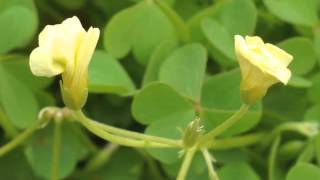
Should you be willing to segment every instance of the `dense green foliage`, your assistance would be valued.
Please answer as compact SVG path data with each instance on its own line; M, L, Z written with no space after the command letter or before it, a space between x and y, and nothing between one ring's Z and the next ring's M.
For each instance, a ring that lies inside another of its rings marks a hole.
M107 124L148 134L175 139L182 139L182 132L197 114L203 120L204 130L208 132L236 112L242 104L239 93L240 74L234 51L234 35L258 35L268 42L275 44L293 55L294 59L289 67L293 76L287 87L279 84L271 88L263 100L249 109L240 122L222 134L219 138L230 138L247 134L260 133L266 136L251 146L239 147L227 149L216 147L209 151L216 159L214 166L221 180L241 179L246 180L315 180L320 179L320 134L308 132L300 129L305 127L303 122L314 122L314 127L320 123L320 29L319 23L320 1L315 0L142 0L0 0L0 119L0 145L4 145L22 131L31 127L37 119L40 109L49 106L63 106L60 95L58 79L34 77L29 69L28 57L32 49L37 46L38 34L46 24L56 24L73 15L77 15L86 28L90 26L99 27L101 31L100 39L89 68L89 97L84 110L88 116ZM60 169L60 177L68 179L108 179L112 180L155 179L175 179L182 161L180 149L137 149L111 145L93 135L76 122L66 121L62 123L62 133ZM20 147L0 158L0 179L22 180L51 179L52 148L54 132L53 125L49 123L39 130ZM204 158L197 152L188 173L188 180L205 180L209 178ZM102 162L94 167L90 165L96 157Z

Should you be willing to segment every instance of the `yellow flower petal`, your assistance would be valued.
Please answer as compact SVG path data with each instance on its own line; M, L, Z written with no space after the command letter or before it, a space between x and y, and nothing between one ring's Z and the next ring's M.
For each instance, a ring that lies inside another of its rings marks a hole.
M267 43L266 43L264 47L265 49L266 47L266 51L267 51L274 56L274 58L279 60L279 62L281 62L284 66L288 66L291 62L293 59L293 57L289 54L283 50L271 44Z
M264 43L262 39L260 37L256 36L250 37L252 36L246 36L245 39L246 44L250 47L260 47L264 45ZM240 37L242 38L241 35Z
M74 17L67 19L60 24L54 25L47 25L44 29L39 35L39 47L46 49L46 51L50 53L52 57L51 57L54 61L58 59L63 59L67 62L68 70L73 70L75 61L75 55L78 47L79 41L85 32L78 18L74 16Z
M94 28L90 27L88 31L83 37L78 50L76 62L76 66L77 70L81 72L88 69L88 66L90 62L92 56L96 47L99 37L100 32L98 28Z
M39 47L35 49L34 49L31 54L29 63L33 74L39 76L51 77L59 74L63 72L65 68L65 61L64 63L62 59L61 61L53 60L51 55L50 52L46 51L46 49L43 49Z
M241 73L242 77L241 90L243 99L246 103L251 104L262 98L265 94L268 88L272 85L278 82L282 82L283 84L287 84L291 76L291 72L287 67L292 60L292 56L279 48L271 44L265 44L261 38L256 36L252 37L248 36L244 39L241 35L235 35L235 52L240 65Z
M77 17L73 17L67 19L60 24L46 26L43 31L39 35L39 47L32 52L30 56L30 66L33 73L39 76L46 76L50 77L55 75L62 74L61 90L64 103L70 108L76 110L81 109L86 101L88 93L87 80L88 82L88 66L99 38L99 28L90 28L87 33L83 28L81 23Z

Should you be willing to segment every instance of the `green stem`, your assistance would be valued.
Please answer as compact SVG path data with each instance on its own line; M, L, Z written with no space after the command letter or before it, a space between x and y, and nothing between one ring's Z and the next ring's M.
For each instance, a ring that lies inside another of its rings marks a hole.
M261 146L262 148L266 148L272 141L273 139L282 133L286 131L289 131L296 132L305 136L309 138L310 137L314 136L317 132L317 125L312 123L302 122L288 122L280 125L273 130L267 138L266 136L266 140L264 140Z
M156 161L143 149L136 149L137 152L145 159L147 166L148 170L149 168L150 174L152 177L152 179L160 180L164 180L168 178L163 177L163 176L158 166Z
M91 172L96 170L106 163L110 158L115 151L119 148L119 145L117 144L111 143L109 144L95 155L93 158L89 160L84 169L84 172Z
M296 161L296 163L307 163L313 161L313 160L315 156L316 151L314 150L316 150L315 143L315 139L311 138L313 139L309 139L307 143L302 152L301 151Z
M159 143L146 140L136 140L123 137L116 135L111 134L103 129L99 126L98 126L85 116L82 111L76 111L75 114L75 118L85 127L94 134L105 140L119 144L124 146L133 147L137 147L144 148L142 147L159 148L170 148L177 147L167 144Z
M76 125L78 124L72 124L71 129L76 135L79 139L89 150L90 151L93 153L97 152L98 150L98 149L97 145L92 142L87 135L87 134L84 133L82 129L78 128L80 127Z
M239 122L240 119L245 115L249 108L249 106L245 104L243 104L238 111L234 114L228 119L226 120L218 126L212 130L208 133L203 136L200 140L200 144L205 143L213 139L217 136L221 134L228 129L238 122Z
M0 148L0 157L9 152L19 145L31 135L43 124L47 121L46 119L42 119L37 121L28 129L23 132L19 135L17 136L12 140L11 141Z
M59 180L60 174L59 176L60 164L60 160L61 146L62 128L62 120L57 120L55 121L54 132L53 142L52 157L52 167L51 165L52 170L51 179L54 180Z
M268 174L269 180L273 180L274 178L275 162L276 164L277 151L280 144L281 138L280 134L279 137L278 135L272 145L270 152L270 154L268 160Z
M201 11L190 18L187 22L187 27L188 29L192 28L200 23L204 18L212 16L216 14L226 3L230 2L230 0L226 0L224 1L220 1L209 7Z
M127 130L119 128L114 127L109 125L100 123L96 121L90 119L90 121L106 131L110 133L130 138L132 138L144 140L156 142L160 143L167 144L174 146L181 147L182 145L181 141L171 139L160 137L143 134Z
M316 148L315 150L316 152L315 153L317 165L320 166L320 148ZM315 145L316 147L320 147L320 134L319 134L314 138L316 138L315 141Z
M177 180L185 180L189 169L196 151L196 148L190 148L192 149L187 149L180 169L177 177Z
M156 3L172 22L175 26L178 34L183 42L189 42L190 40L190 34L185 23L177 13L162 0L155 0Z
M12 138L18 135L19 132L18 131L12 124L1 107L0 108L0 125L3 129L6 135L6 137L11 138Z
M216 150L222 150L235 148L247 146L254 144L259 143L266 137L266 133L253 133L255 134L250 134L241 136L228 138L219 140L214 140L208 144L208 148Z
M205 160L207 166L210 179L211 180L219 180L219 178L216 172L215 172L212 162L214 161L212 161L213 159L208 150L209 149L202 149L202 153Z

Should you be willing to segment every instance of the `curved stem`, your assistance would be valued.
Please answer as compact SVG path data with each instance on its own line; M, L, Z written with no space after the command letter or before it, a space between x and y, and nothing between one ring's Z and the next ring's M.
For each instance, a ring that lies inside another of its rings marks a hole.
M3 109L0 106L0 125L3 129L5 133L5 134L7 137L12 138L16 136L17 134L18 136L18 131L12 124L6 115Z
M185 23L178 14L174 11L162 0L155 0L156 3L172 22L175 26L178 34L183 42L187 42L190 40L190 36L189 32Z
M192 160L195 154L196 150L196 148L190 148L192 149L187 149L180 169L179 172L178 177L177 175L177 180L185 180L190 166L192 162Z
M164 180L168 179L164 177L162 173L160 168L159 168L157 163L155 159L148 153L147 153L145 149L136 149L138 148L134 149L140 154L145 161L146 164L148 169L151 176L149 179Z
M106 131L110 133L117 134L115 135L125 136L125 137L138 139L151 141L161 143L168 144L174 146L181 147L182 145L180 141L166 138L154 136L143 134L127 130L115 127L105 124L103 124L93 120L90 121L98 126L99 126Z
M43 120L39 120L28 129L23 132L15 138L8 143L1 147L0 150L0 157L9 152L19 145L31 135L33 134L35 130L36 130L43 124L48 120L45 119L41 119Z
M61 120L57 120L56 122L55 120L54 133L53 141L52 158L52 167L51 165L52 170L51 179L54 180L59 180L60 162L61 141L62 131L62 122Z
M275 141L274 141L270 150L270 152L268 160L268 178L269 180L273 180L274 178L274 173L277 154L277 151L280 144L281 138L280 134L279 136L276 137Z
M245 104L243 104L238 111L234 114L228 119L223 122L215 128L208 133L203 136L200 140L200 144L203 143L205 143L209 141L217 136L221 134L228 129L238 122L241 118L245 115L249 108L249 106Z
M226 3L230 2L230 0L226 0L224 1L220 1L209 7L201 11L190 18L187 22L187 28L191 29L194 25L195 26L201 22L204 18L212 16L218 12Z
M267 147L272 141L274 138L286 131L291 131L296 132L305 136L309 138L317 134L318 125L316 124L305 122L286 122L288 123L279 124L281 125L277 126L263 142L261 146L263 148Z
M117 144L111 143L109 144L95 155L92 159L89 160L84 169L85 172L92 172L100 167L108 161L112 155L119 147L119 145Z
M89 119L87 119L85 115L80 111L76 111L75 114L76 119L84 126L90 131L101 138L111 142L130 147L141 147L160 148L170 148L177 147L167 144L159 143L146 140L136 140L123 137L116 135L111 134L108 132L104 130L99 126L98 126Z
M201 150L207 166L210 179L213 180L220 180L217 174L214 169L212 162L213 162L213 159L208 150L209 149L203 149Z
M215 140L211 141L208 145L208 148L216 150L222 150L235 148L247 146L254 144L259 143L265 138L267 134L265 133L255 133L251 134L235 137L228 138L219 140Z

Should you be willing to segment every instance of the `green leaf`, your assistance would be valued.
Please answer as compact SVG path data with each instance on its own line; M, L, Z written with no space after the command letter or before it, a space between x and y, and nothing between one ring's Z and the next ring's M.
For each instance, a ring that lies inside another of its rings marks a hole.
M22 129L30 127L37 119L39 109L37 101L32 91L25 84L20 81L14 76L7 72L0 63L0 102L9 118L15 126Z
M219 22L228 30L232 36L238 34L243 36L253 34L254 32L257 20L257 10L254 3L250 0L231 0L227 5L223 7L216 17Z
M200 97L201 90L206 68L206 60L207 62L206 52L205 48L200 44L188 44L173 52L164 62L161 67L160 72L160 81L168 84L175 88L178 92L183 94L183 95L196 101L199 101Z
M40 179L36 177L32 171L32 170L26 159L26 158L21 150L22 149L17 149L4 156L0 158L0 169L1 179L12 180L25 180L27 179L38 180Z
M255 29L257 18L257 11L254 4L251 0L232 0L227 3L219 9L217 14L211 18L204 19L201 24L201 27L205 37L209 43L211 47L209 49L210 55L220 64L224 66L232 66L236 64L236 60L234 50L234 35L238 34L243 35L249 35L253 33Z
M264 119L266 119L266 123L273 122L277 124L281 121L301 121L304 113L308 105L308 102L306 97L306 93L305 89L298 88L286 87L280 84L279 84L269 89L267 95L263 98L264 115Z
M128 54L131 49L134 55L140 63L145 64L147 63L149 59L151 54L154 50L162 41L169 40L176 40L176 32L174 27L169 20L155 4L151 1L143 1L134 6L121 11L114 16L109 22L104 32L104 45L108 52L112 55L117 58L121 58Z
M311 88L308 89L307 96L310 101L316 103L320 103L320 92L319 94L320 90L320 73L316 73L318 74L313 75L311 79L312 83L313 84Z
M236 34L245 35L252 34L255 28L257 17L257 11L254 4L251 0L230 0L228 1L222 1L216 2L211 6L200 11L189 20L187 24L194 40L199 41L203 40L203 36L201 32L201 24L203 20L210 17L216 19L232 36Z
M53 82L53 78L39 77L36 76L31 73L29 63L29 57L28 57L24 55L17 55L13 54L15 55L10 55L2 57L1 58L0 62L1 64L7 72L11 74L22 82L31 89L31 90L36 91L42 90L46 88Z
M316 63L316 55L313 44L309 39L302 37L295 37L288 39L279 43L278 46L286 51L294 57L294 58L292 62L289 66L289 70L290 68L294 74L296 74L301 75L306 74L311 71L314 67Z
M152 123L147 127L145 133L151 135L163 137L180 140L182 137L182 132L193 119L194 117L194 112L192 111L188 111L190 112L186 112L176 113L170 116L167 116ZM169 164L173 163L179 160L179 151L181 151L181 149L169 149L167 148L163 149L155 148L151 148L153 149L148 149L148 152L155 158L161 162Z
M175 2L173 5L174 10L184 19L187 20L195 14L202 9L207 7L208 6L212 4L212 2L206 1L202 1L200 2L196 0L175 0Z
M217 151L213 151L214 156L218 163L219 162L224 164L235 163L239 163L247 161L251 160L250 159L250 155L245 150L241 149L228 149L230 150Z
M314 150L316 149L315 146L315 140L317 139L311 139L313 140L309 140L304 148L297 158L296 162L299 163L306 162L304 163L312 162L313 158L314 159L316 151Z
M132 111L133 115L137 121L143 124L148 124L166 117L171 116L178 113L184 116L184 115L189 114L193 112L193 108L192 104L179 94L174 89L167 85L162 83L156 82L157 83L152 83L144 87L134 98L132 105Z
M222 180L232 180L239 179L241 176L241 179L250 180L260 180L259 176L256 173L249 164L248 164L244 162L239 162L237 163L229 163L224 166L220 169L218 171L218 175L221 179Z
M312 82L311 81L307 79L302 77L303 76L294 75L294 73L288 83L288 85L293 87L300 88L308 88L312 86Z
M85 180L90 179L103 179L108 180L106 179L115 180L139 180L142 171L143 165L143 161L137 152L131 149L127 148L121 148L114 153L109 161L102 167L100 169L81 179Z
M33 136L30 143L27 146L25 150L26 157L35 173L40 176L46 179L50 179L51 175L53 140L53 124L51 124L43 130L37 132ZM75 168L78 160L83 157L87 150L76 135L72 130L71 124L65 121L62 125L62 135L61 140L60 159L60 163L59 170L61 179L67 177Z
M305 1L297 0L264 0L264 2L269 11L282 20L291 23L299 25L312 26L313 26L317 23L318 19L317 14L317 1L315 0L303 0Z
M149 62L146 69L143 80L143 86L144 86L150 83L159 79L159 74L160 68L162 64L166 59L173 51L177 49L177 42L173 41L163 41L155 50L152 54Z
M304 115L304 118L302 118L306 121L311 121L320 122L320 104L316 105L315 105L311 107L308 109L307 110Z
M320 168L317 167L311 164L305 163L300 163L294 166L294 167L290 169L289 173L287 175L286 180L299 180L304 179L313 180L320 179Z
M118 61L103 51L97 50L94 54L91 62L89 68L89 92L96 93L110 93L122 95L127 94L135 90L135 87L129 76Z
M211 19L208 18L203 21L201 26L204 34L212 49L209 49L213 52L211 54L218 63L224 65L231 65L236 63L234 49L234 43L233 36L229 33L225 27L221 25L217 20Z
M22 47L29 43L35 32L38 24L38 20L33 1L27 0L14 0L10 1L0 1L0 22L1 26L0 35L0 54L3 54L13 49Z
M204 84L202 91L201 103L203 107L201 115L204 120L205 127L208 131L220 124L234 113L239 109L242 103L240 96L240 73L238 69L227 72L215 75L207 79ZM223 135L229 135L238 134L246 131L254 127L259 121L261 116L262 110L261 104L259 103L251 108L247 113L242 119L241 121L226 131Z

